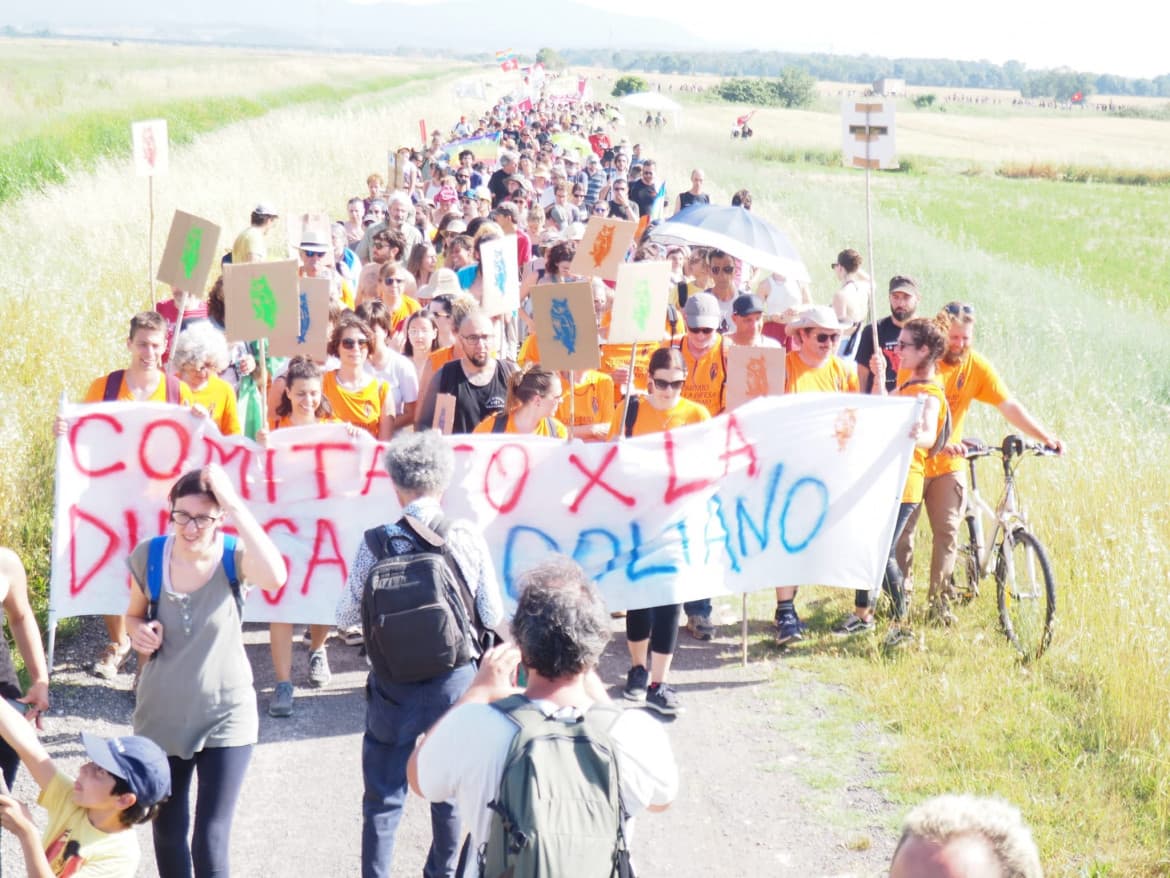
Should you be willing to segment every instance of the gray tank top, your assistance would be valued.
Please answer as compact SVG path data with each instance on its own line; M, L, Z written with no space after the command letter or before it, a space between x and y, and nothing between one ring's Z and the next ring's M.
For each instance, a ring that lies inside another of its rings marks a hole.
M177 594L169 589L169 577L165 573L158 603L158 619L164 627L162 649L147 663L140 675L133 721L134 733L153 739L168 755L188 759L203 749L255 744L258 739L258 715L251 668L245 651L239 614L226 573L220 564L206 584L190 594ZM150 600L145 571L149 549L149 539L136 546L127 562L136 585ZM237 550L237 571L240 567L242 548Z

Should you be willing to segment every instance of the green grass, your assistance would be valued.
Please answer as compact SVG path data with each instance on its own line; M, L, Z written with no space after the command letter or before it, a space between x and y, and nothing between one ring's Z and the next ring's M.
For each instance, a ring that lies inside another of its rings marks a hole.
M71 173L92 170L99 160L130 156L130 123L138 119L167 118L169 142L173 147L189 144L197 137L230 124L258 118L276 109L305 105L343 101L354 96L387 91L412 80L440 75L434 71L407 76L395 76L353 81L341 86L316 83L265 93L251 98L231 97L180 100L161 103L141 103L127 107L88 113L76 113L54 119L27 138L0 147L0 204L46 186L63 183Z

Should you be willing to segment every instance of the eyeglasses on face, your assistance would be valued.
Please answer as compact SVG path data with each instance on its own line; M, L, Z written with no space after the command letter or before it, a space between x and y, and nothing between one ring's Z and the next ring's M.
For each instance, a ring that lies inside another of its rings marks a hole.
M701 334L706 335L710 335L714 332L714 328L698 327L692 327L688 326L687 331L691 333Z
M905 350L907 348L914 348L918 346L912 341L906 341L898 339L893 347L899 351Z
M204 530L211 526L219 520L221 516L203 515L199 515L193 516L183 511L177 510L172 510L169 516L170 521L175 524L180 528L184 528L193 523L198 531Z
M340 346L345 349L366 348L370 345L368 339L364 338L347 337L340 340Z
M814 336L817 342L823 344L827 342L836 342L840 337L840 332L823 332L821 333L816 333Z
M461 335L461 338L466 342L473 344L487 344L490 338L490 334Z
M975 308L973 304L954 303L950 303L944 307L946 311L953 316L968 315L975 315Z
M661 391L678 391L682 389L685 380L676 380L670 381L661 379L654 377L651 380L655 388Z

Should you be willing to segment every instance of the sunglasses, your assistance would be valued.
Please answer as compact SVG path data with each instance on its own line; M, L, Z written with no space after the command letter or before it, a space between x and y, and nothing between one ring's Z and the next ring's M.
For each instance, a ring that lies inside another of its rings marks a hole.
M907 348L914 348L918 346L912 342L897 340L894 346L897 350L901 351Z
M687 326L687 330L688 332L706 335L711 335L715 330L712 328L699 328Z
M814 336L817 342L823 344L827 342L836 342L840 337L840 333L835 332L833 333L816 333Z
M835 263L831 263L830 267L831 269L835 269L838 267L838 263L834 262Z
M733 274L735 270L735 265L728 265L726 266L711 266L710 270L712 274L719 274L721 273L729 275Z
M452 315L450 313L445 311L439 310L431 310L427 312L433 317L449 317Z
M661 391L677 391L681 390L684 384L684 380L669 381L656 378L652 378L651 380L655 388Z
M366 348L370 347L368 339L362 338L347 337L340 340L340 346L345 349Z
M383 279L383 283L386 285L390 285L403 284L405 283L404 279L400 277L395 276L393 277L388 277Z
M974 305L970 304L951 303L945 306L945 311L953 316L966 315L974 315L975 311Z
M319 258L325 256L325 251L319 251L301 250L305 258Z

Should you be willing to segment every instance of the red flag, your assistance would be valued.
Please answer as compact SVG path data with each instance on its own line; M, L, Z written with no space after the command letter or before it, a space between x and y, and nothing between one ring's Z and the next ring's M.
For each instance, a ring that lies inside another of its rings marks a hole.
M427 129L426 124L424 119L420 119L419 122L420 138L423 145L425 146L427 142Z
M533 105L530 97L526 97L517 104L518 109L523 112L531 112Z
M756 111L754 110L747 114L736 118L736 125L741 127L746 124L754 115Z
M518 70L518 60L514 57L512 57L503 61L500 66L502 71Z
M583 97L586 89L587 81L585 77L579 77L578 82L578 95Z
M1081 91L1077 91L1072 95L1071 100L1072 103L1079 103L1083 101L1083 94Z

